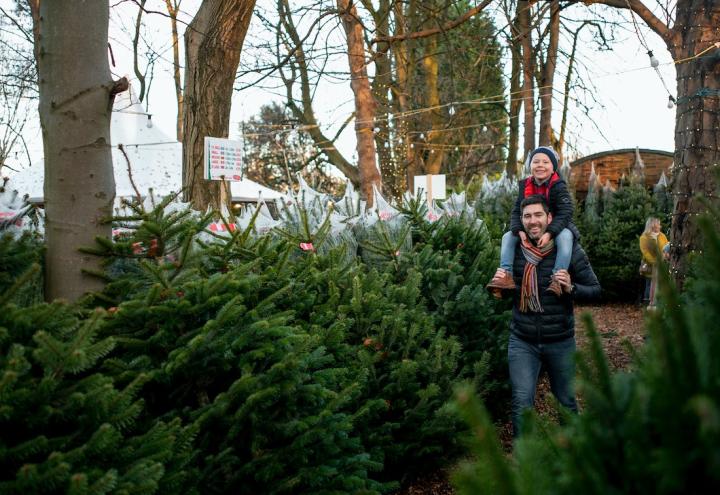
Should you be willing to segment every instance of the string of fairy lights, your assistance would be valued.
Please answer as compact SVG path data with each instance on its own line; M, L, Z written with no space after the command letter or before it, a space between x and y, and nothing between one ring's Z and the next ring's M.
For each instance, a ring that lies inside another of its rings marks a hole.
M430 137L436 138L440 134L478 128L485 132L491 125L504 123L508 119L499 119L475 124L437 127L421 130L415 128L410 129L407 123L408 119L430 112L445 112L452 118L459 107L475 105L504 104L509 96L516 96L523 92L519 91L512 94L501 94L463 101L457 101L396 112L385 112L371 120L356 120L357 127L371 123L374 134L386 131L384 147L389 148L390 131L393 133L399 148L419 149L426 150L431 154L437 152L457 152L478 149L493 149L496 145L492 143L450 143L431 140ZM668 107L672 108L676 104L682 104L697 98L720 97L720 90L714 88L700 87L691 94L676 99L670 91L659 69L660 63L651 50L635 18L634 12L630 9L631 17L639 42L647 51L651 68L656 71L661 83L668 94ZM321 124L307 124L285 123L281 124L251 123L254 132L245 133L245 137L258 137L310 130L314 128L321 128ZM686 63L702 57L717 57L716 53L708 55L712 50L720 50L720 41L713 41L696 54L674 61L676 65ZM677 134L708 132L717 132L718 128L712 129L686 126L686 129L677 130ZM315 143L319 150L324 151L336 150L332 140ZM172 143L170 142L129 144L125 146L154 146ZM126 112L124 113L142 113L148 117L147 127L152 127L152 113ZM692 167L716 168L718 164L694 165ZM710 147L690 143L689 148L706 149ZM678 170L690 167L679 164L674 167ZM553 88L541 87L538 91L548 89L561 93ZM708 26L688 26L687 28L706 28ZM266 132L258 132L257 128L269 130ZM379 148L377 153L384 153L383 149ZM679 81L690 77L679 77ZM531 98L520 95L520 99ZM616 74L634 71L634 69Z

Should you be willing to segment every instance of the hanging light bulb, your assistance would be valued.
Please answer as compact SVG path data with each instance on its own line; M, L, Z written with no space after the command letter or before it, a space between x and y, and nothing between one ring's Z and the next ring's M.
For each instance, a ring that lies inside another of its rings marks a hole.
M647 53L650 59L650 63L652 68L656 68L659 66L659 62L657 58L656 58L651 50L647 52Z
M675 103L675 98L671 95L669 95L667 106L668 109L672 109L674 107Z
M488 126L484 125L482 127L482 132L487 132L487 127Z
M453 116L455 113L455 109L453 104L450 104L449 109L448 108L449 115Z
M148 114L147 116L147 120L146 127L148 128L152 128L153 126L152 119L151 121L152 115Z

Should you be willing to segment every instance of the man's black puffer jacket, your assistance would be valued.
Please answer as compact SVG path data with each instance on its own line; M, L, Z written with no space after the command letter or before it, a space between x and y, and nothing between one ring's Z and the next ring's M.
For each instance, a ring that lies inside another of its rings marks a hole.
M575 326L573 308L573 301L590 301L600 298L601 288L584 251L576 241L573 246L573 251L569 271L575 289L572 295L566 294L559 298L551 292L546 290L550 283L556 255L556 249L538 264L537 271L540 302L544 312L531 312L523 313L519 311L520 289L526 261L519 242L515 253L513 272L516 288L514 296L513 313L510 329L517 337L532 343L546 343L553 342L574 336Z

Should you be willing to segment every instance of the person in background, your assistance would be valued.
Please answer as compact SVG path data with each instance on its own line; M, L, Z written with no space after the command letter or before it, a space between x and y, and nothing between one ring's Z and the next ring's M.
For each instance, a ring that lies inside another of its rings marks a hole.
M645 286L643 303L648 305L648 309L654 309L655 305L655 292L658 276L658 254L662 255L664 259L668 259L669 255L669 244L667 238L661 231L661 224L659 219L655 217L649 217L646 222L644 231L639 239L639 245L642 256L642 261L648 265L648 269L644 271L645 281Z
M503 235L501 242L500 266L486 288L496 297L501 297L502 290L515 290L512 262L518 241L528 241L521 220L521 203L524 199L533 195L542 195L548 204L553 219L542 238L538 240L538 247L543 248L553 240L557 251L556 261L553 270L553 277L550 284L546 289L559 298L563 294L559 283L554 277L559 270L567 270L570 262L574 240L579 238L579 233L572 221L574 207L566 183L558 173L558 156L552 148L541 145L530 154L529 161L531 176L519 181L518 197L511 213L510 230Z

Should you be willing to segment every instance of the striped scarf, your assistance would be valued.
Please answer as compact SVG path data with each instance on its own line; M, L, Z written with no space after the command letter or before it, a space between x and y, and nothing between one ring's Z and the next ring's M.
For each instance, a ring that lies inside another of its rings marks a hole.
M519 307L520 311L524 313L528 311L539 312L543 312L543 308L540 304L536 265L551 252L554 246L554 242L552 239L543 249L539 248L531 244L529 241L521 242L521 246L522 252L526 260L522 281Z

